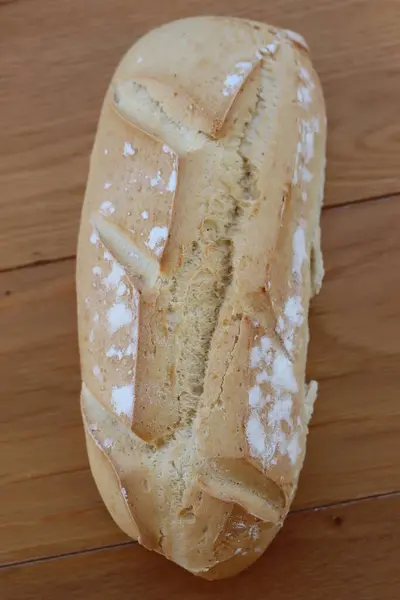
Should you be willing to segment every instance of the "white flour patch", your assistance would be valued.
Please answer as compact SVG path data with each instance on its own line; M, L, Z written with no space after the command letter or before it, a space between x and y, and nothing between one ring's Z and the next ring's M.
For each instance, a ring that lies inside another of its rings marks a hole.
M297 98L300 104L306 106L310 104L312 100L310 91L307 87L303 86L299 86L298 90L297 91Z
M232 74L227 76L224 83L225 86L223 90L223 94L224 96L228 96L232 94L235 90L235 89L241 85L244 79L244 75L238 74Z
M134 390L133 385L124 385L126 386L115 387L112 389L112 393L111 404L117 415L122 416L127 416L128 418L132 418L133 412L134 394Z
M289 297L285 304L284 313L289 322L294 326L299 327L301 326L304 320L304 312L302 304L302 301L300 296Z
M134 356L136 353L134 345L132 343L128 345L124 353L124 356ZM135 340L137 343L137 339ZM137 337L137 333L136 336Z
M315 116L310 119L310 127L312 132L318 133L320 130L320 125L319 118Z
M252 408L261 406L263 402L263 397L261 389L259 385L256 385L251 388L249 392L249 404Z
M289 297L286 302L284 308L284 318L280 316L277 324L276 331L281 338L285 348L290 355L294 346L294 341L296 330L304 323L304 308L303 310L301 295L297 296Z
M97 380L98 379L101 383L103 381L101 370L99 366L97 365L96 364L93 368L93 373Z
M134 343L130 343L125 347L118 347L113 345L107 350L106 355L109 358L114 358L120 361L126 357L132 356L132 357L136 355L137 335L137 331L136 333L133 327L132 332L134 340Z
M268 337L264 336L260 338L260 345L252 348L250 355L250 362L251 368L256 368L262 363L269 364L271 359L271 355L272 345L271 341Z
M266 447L266 435L264 427L262 423L258 414L254 412L252 412L249 417L246 427L246 434L249 445L252 451L257 455L263 455Z
M279 316L277 320L277 328L278 332L281 332L284 328L284 320L282 316Z
M170 176L169 181L167 186L167 190L171 192L175 192L177 184L177 171L175 170L173 170Z
M117 303L108 309L107 314L108 321L109 327L111 334L116 333L118 330L132 322L133 316L132 312L125 304L121 303Z
M314 89L315 85L313 81L310 73L307 68L303 67L301 67L299 73L301 80L312 89Z
M308 170L306 166L303 166L302 171L302 178L304 182L309 183L313 178L313 177L312 173Z
M116 292L117 296L121 296L125 294L128 290L128 289L125 283L124 282L120 282L119 284Z
M297 185L299 180L298 173L298 169L297 164L294 169L294 171L292 179L292 183L295 187Z
M106 216L109 216L115 212L115 208L112 203L111 201L105 201L101 204L100 209L101 213Z
M232 73L227 76L224 82L223 95L227 97L233 95L241 86L244 81L245 77L249 74L253 67L252 62L248 61L241 61L236 64Z
M302 268L303 264L307 258L306 246L305 233L303 227L299 226L294 233L293 240L293 268L292 266L293 274L300 280L301 278Z
M288 357L282 352L278 351L274 359L272 368L271 383L275 389L294 393L298 391L297 382L294 373L292 364Z
M314 155L314 132L309 131L305 135L305 139L303 153L305 164L307 164L310 162Z
M96 246L99 241L99 235L97 229L93 229L93 230L90 237L90 242Z
M292 424L292 416L293 403L292 398L290 394L285 394L281 396L277 396L271 410L268 415L268 422L273 425L277 425L280 426L281 422L284 421L291 426Z
M278 48L278 43L274 42L273 42L261 48L259 51L261 55L268 55L273 56L276 52Z
M292 362L279 346L266 336L262 336L258 341L255 337L255 344L250 352L250 367L256 371L256 384L251 387L248 395L250 412L246 425L246 437L248 442L250 454L261 461L264 466L277 464L279 454L295 454L295 444L282 427L285 422L288 429L293 432L293 394L298 393L298 386ZM294 331L294 324L298 325L303 319L301 303L301 298L294 297L286 303L284 315L279 317L277 329L285 330L285 319L290 323L290 331ZM260 386L267 383L273 391L266 394Z
M256 378L256 383L259 385L268 381L269 381L269 377L266 370L264 370L259 373L257 373Z
M296 431L289 440L286 446L286 452L292 464L295 464L297 460L301 453L301 448L299 435Z
M106 355L109 358L116 358L121 361L124 356L124 352L120 349L115 346L112 346L107 350Z
M104 285L109 288L111 287L115 287L119 285L122 277L125 276L125 270L120 264L113 260L111 271L108 276L104 278Z
M162 178L160 170L159 169L155 177L151 178L150 183L152 187L156 187L157 186L161 183L164 183Z
M162 252L164 243L168 236L168 227L161 227L155 226L150 232L148 239L145 243L147 247L154 251L157 256L160 256Z
M124 145L123 153L124 157L133 156L136 152L136 150L135 150L130 142L125 142Z
M235 69L236 70L242 73L249 73L251 70L253 66L252 62L248 61L241 61L236 64Z

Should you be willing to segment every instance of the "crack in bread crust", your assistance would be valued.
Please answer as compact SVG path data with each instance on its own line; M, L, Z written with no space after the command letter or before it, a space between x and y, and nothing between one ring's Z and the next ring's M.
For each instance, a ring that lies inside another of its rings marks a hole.
M190 247L183 249L182 265L171 277L161 276L159 299L165 304L164 294L169 298L168 310L171 315L180 314L180 322L169 325L170 345L174 348L175 388L174 392L178 397L180 418L172 432L162 440L157 440L158 450L166 457L180 438L184 440L185 453L191 454L191 448L195 448L193 424L198 414L204 389L205 374L209 364L210 350L215 331L220 323L221 309L231 302L230 292L233 279L233 256L235 235L240 227L239 223L244 214L243 206L248 206L251 202L248 197L250 186L243 183L246 176L246 161L241 149L247 142L246 135L251 129L253 123L267 107L260 92L254 99L252 106L248 106L241 131L239 122L233 131L225 132L224 143L231 144L235 170L234 174L222 161L221 175L235 180L235 189L231 194L207 199L199 234ZM175 488L174 503L186 511L184 492L193 485L190 481L194 474L199 458L194 458L182 469L173 465L170 471L171 485ZM171 515L167 515L159 526L166 540L171 524ZM262 65L254 75L261 87ZM237 312L231 312L229 319L238 318ZM218 145L219 141L212 141L212 145ZM193 313L194 306L197 312Z
M262 63L253 75L257 80L257 92L252 106L248 107L241 134L225 132L224 143L232 143L234 153L237 158L235 165L235 175L222 163L221 177L227 176L236 179L235 193L216 198L208 199L204 219L197 238L189 249L183 251L183 265L174 275L172 283L168 277L163 285L169 288L171 300L169 310L173 313L180 309L182 325L171 331L174 338L170 340L179 350L175 365L177 394L180 399L180 418L179 427L190 427L197 414L200 401L204 391L205 374L209 364L210 348L214 334L220 322L221 307L231 302L230 291L234 275L233 255L235 235L240 228L240 222L245 213L245 208L254 203L259 195L256 191L257 179L256 171L244 151L245 146L249 143L248 136L254 124L267 109L266 101L262 94L262 79L264 72L271 73ZM193 316L191 312L195 305L200 312L195 315L197 323L202 324L203 330L196 329L192 322ZM214 267L213 277L209 280L210 262ZM195 284L200 272L201 289ZM190 341L190 347L185 346L184 341Z

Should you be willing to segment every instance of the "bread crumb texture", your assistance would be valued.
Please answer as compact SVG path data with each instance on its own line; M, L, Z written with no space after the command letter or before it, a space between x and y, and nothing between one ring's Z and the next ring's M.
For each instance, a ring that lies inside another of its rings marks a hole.
M81 404L91 468L104 501L116 522L128 535L194 573L210 579L234 575L257 559L280 529L293 498L304 457L308 426L317 392L317 383L305 384L309 301L320 288L323 274L319 226L324 183L326 123L323 96L303 38L295 34L250 21L222 18L198 18L171 23L146 35L126 54L115 74L105 98L93 151L80 229L77 270L79 337L83 380Z

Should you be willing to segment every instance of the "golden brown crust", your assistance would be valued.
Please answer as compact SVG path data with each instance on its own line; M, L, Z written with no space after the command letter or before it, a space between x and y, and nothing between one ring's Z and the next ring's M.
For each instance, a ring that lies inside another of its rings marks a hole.
M120 63L106 96L93 151L80 231L77 271L79 334L83 381L82 410L92 471L109 511L125 532L194 573L210 579L230 576L249 566L262 553L281 527L294 495L305 452L306 437L317 388L315 382L305 385L309 301L321 285L323 270L320 249L319 219L323 192L326 123L322 93L302 36L249 21L211 17L177 21L154 31L137 42Z

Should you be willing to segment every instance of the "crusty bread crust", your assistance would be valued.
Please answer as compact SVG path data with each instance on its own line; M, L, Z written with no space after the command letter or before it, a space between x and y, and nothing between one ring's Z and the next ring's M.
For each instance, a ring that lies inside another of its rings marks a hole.
M250 21L210 17L178 21L154 30L136 43L121 62L107 91L94 146L80 229L77 269L79 336L83 384L81 402L91 468L100 492L113 518L128 535L194 573L210 579L231 576L254 562L276 535L291 505L304 457L307 432L317 390L316 382L305 384L309 300L320 287L323 275L319 224L324 182L326 123L323 94L302 36Z

